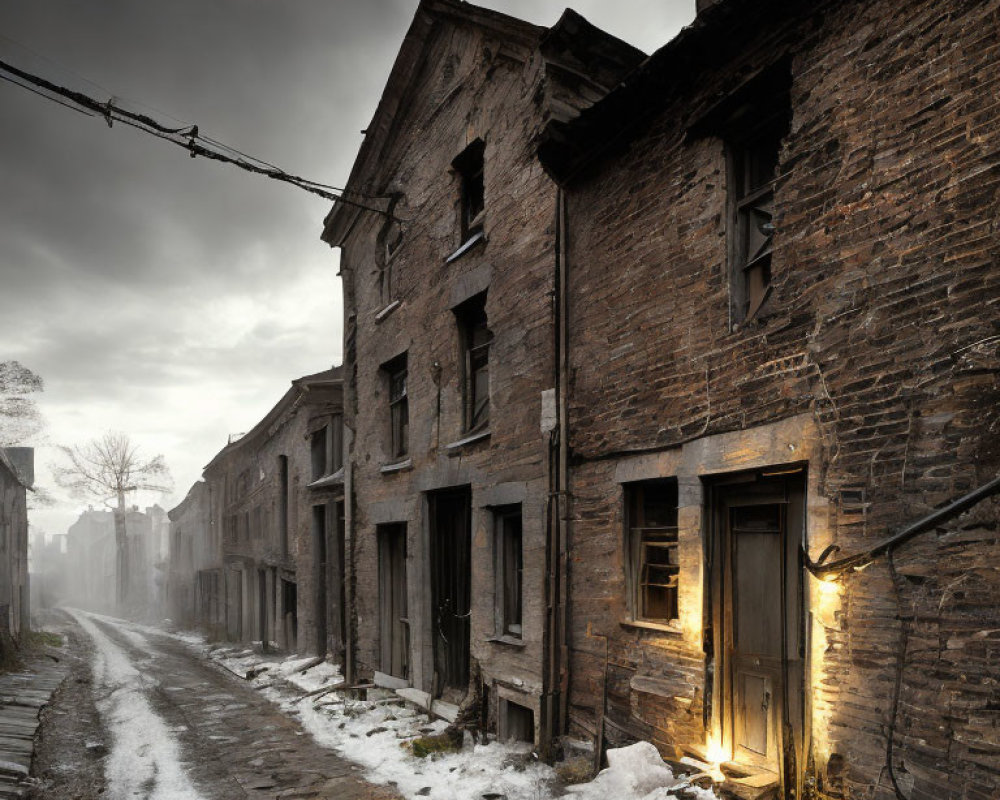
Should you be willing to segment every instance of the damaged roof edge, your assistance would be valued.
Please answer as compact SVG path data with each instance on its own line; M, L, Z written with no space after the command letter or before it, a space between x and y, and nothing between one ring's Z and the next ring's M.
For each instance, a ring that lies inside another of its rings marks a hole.
M300 397L305 394L313 387L335 386L342 383L342 367L338 366L324 371L308 375L292 380L290 386L274 406L246 433L223 447L203 468L203 473L215 466L223 457L241 449L251 442L255 441Z
M381 163L399 115L405 111L407 100L418 80L437 26L443 23L471 24L493 31L504 39L535 49L549 63L573 70L603 92L614 86L647 57L644 52L594 25L572 9L566 9L557 21L549 28L534 25L523 20L457 0L422 0L400 47L386 84L351 171L345 192L364 195L366 182ZM340 246L363 211L346 203L335 202L325 218L321 239L331 246ZM389 204L389 199L366 197L365 204Z
M421 0L394 62L380 99L353 165L344 193L364 195L363 184L370 171L378 164L395 119L414 85L419 78L426 55L426 49L436 25L442 20L461 21L496 30L507 39L535 44L547 30L514 17L487 9L459 0ZM324 220L321 240L333 247L340 246L353 224L359 210L345 203L335 202Z
M695 83L705 67L724 62L712 42L745 30L749 24L765 25L775 19L785 19L805 13L789 0L718 0L710 4L701 4L694 21L630 72L602 99L574 120L568 122L552 121L543 133L538 149L538 157L547 173L560 185L570 184L583 168L629 142L643 125L663 108L664 99L676 90Z

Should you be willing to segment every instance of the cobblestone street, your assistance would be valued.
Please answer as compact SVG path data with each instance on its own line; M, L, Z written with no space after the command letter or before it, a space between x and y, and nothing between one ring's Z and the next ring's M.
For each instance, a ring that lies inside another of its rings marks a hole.
M360 778L359 768L318 745L292 720L229 673L205 659L182 642L160 635L143 636L105 619L80 615L83 627L66 616L61 626L68 639L66 658L72 672L44 713L34 773L38 782L34 798L153 798L157 800L236 800L240 798L327 798L379 800L396 796L385 789L369 785ZM94 658L98 664L96 676L91 674Z

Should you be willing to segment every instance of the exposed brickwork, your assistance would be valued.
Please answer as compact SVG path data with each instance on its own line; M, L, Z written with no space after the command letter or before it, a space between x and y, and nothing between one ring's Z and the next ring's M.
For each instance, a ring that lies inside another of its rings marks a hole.
M665 448L661 475L677 474L668 454L688 441L803 415L815 421L815 454L809 458L812 521L821 519L843 554L850 553L1000 474L1000 277L997 221L1000 210L1000 130L997 107L1000 4L911 1L827 4L806 20L752 12L739 27L739 39L720 32L716 64L698 74L697 86L665 94L662 108L636 136L572 184L569 193L572 384L570 394L573 514L571 581L572 704L582 726L591 723L604 680L604 643L596 634L609 636L609 717L669 750L703 738L704 658L698 636L625 627L622 489L615 470L631 461L622 451ZM826 648L816 652L813 714L815 771L825 792L851 798L890 797L892 791L883 769L901 617L913 616L896 725L897 776L910 798L986 798L1000 794L1000 614L998 503L993 500L902 547L894 556L901 586L898 606L884 559L844 579L837 609L813 609L825 628ZM731 327L727 251L726 165L722 140L711 135L685 139L686 129L743 79L786 53L791 54L791 131L780 152L771 314L736 330ZM667 700L628 689L634 674L654 675L672 685L675 697ZM843 500L841 490L864 492L860 507ZM802 455L790 451L773 463L797 462ZM697 551L691 579L699 581Z
M479 662L495 722L498 696L531 708L539 725L543 684L550 434L541 430L542 393L556 385L554 308L556 187L535 158L533 143L555 104L563 115L591 102L547 72L552 58L572 58L560 37L567 33L581 54L597 40L602 50L591 66L608 79L639 58L638 52L568 14L555 34L502 15L450 2L424 2L418 12L352 175L350 189L369 195L391 197L401 241L389 260L383 243L397 232L385 218L338 206L328 223L326 240L341 247L345 298L345 357L352 499L351 546L358 677L389 671L380 662L378 533L379 524L406 523L410 660L409 685L432 693L437 689L432 650L439 626L432 606L428 493L448 487L468 486L472 504L471 611L471 657ZM489 358L490 435L463 445L463 353L456 304L485 291L488 326L493 335ZM520 504L523 524L522 635L519 642L498 642L493 507ZM484 142L485 239L449 261L462 242L461 179L451 162L478 138ZM389 380L381 365L406 352L409 440L406 464L397 469L390 451ZM541 53L543 34L548 35L549 57ZM587 83L578 72L570 81Z

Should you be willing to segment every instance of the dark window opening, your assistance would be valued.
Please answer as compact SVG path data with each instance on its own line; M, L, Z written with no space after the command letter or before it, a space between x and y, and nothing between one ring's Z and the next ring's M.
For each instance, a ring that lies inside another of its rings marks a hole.
M288 459L287 455L279 455L279 499L278 506L280 547L282 555L288 555L289 550L288 541L289 478Z
M476 234L482 232L485 207L484 160L484 142L478 139L471 144L454 160L453 165L461 177L461 204L462 242L469 240Z
M408 432L409 426L407 380L407 357L405 353L385 364L382 369L387 373L389 388L390 437L390 457L395 458L404 458L408 451Z
M460 336L463 355L462 368L463 392L463 428L468 434L489 428L490 416L490 391L489 371L490 349L494 336L488 328L486 310L486 292L472 298L456 308L455 312L460 328Z
M496 510L495 515L495 527L496 543L495 558L497 582L497 613L498 631L500 635L518 638L522 637L523 538L522 533L522 517L520 505Z
M312 479L315 480L326 474L329 431L327 425L311 434L311 469Z
M679 573L678 544L677 483L675 479L659 479L630 484L625 486L626 499L627 527L629 604L633 619L662 622L678 619L678 579Z
M778 173L780 146L790 127L789 75L786 68L775 68L746 86L734 99L732 112L723 125L729 156L731 251L731 276L735 322L749 321L760 315L771 293L772 279L772 256L775 227L774 215L775 183Z

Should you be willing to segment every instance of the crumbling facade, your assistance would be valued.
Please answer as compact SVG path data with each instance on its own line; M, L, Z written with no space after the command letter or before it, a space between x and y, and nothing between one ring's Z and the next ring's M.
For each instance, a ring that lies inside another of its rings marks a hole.
M30 629L30 602L28 570L28 542L27 491L32 488L34 481L34 448L10 447L0 449L0 654L9 641L16 641Z
M553 492L557 462L555 420L557 315L552 302L558 244L555 234L556 186L539 168L532 142L549 120L569 118L605 93L643 54L595 28L570 11L550 30L460 2L422 1L397 59L344 194L326 221L324 240L340 248L345 307L345 370L349 554L354 584L350 605L355 621L350 677L394 688L410 699L453 720L483 687L483 708L466 708L502 736L548 743L556 720L557 670L550 631L555 610L547 600L558 589L550 542L557 515Z
M341 380L339 367L295 380L280 401L251 431L235 438L213 458L204 471L205 487L172 512L180 561L170 561L180 577L185 570L184 528L202 526L201 540L210 542L194 577L195 608L201 624L233 641L260 641L265 646L342 657L344 649L340 599L344 584L337 523L342 517L343 480L340 465L342 420Z
M1000 3L901 2L790 4L729 0L715 4L577 122L549 128L541 159L565 193L559 232L566 242L566 433L569 510L568 720L570 732L611 742L649 738L667 755L726 761L729 789L827 797L983 798L1000 796L1000 592L997 479L1000 469L1000 275L998 239L1000 126L994 96L1000 73Z
M190 489L182 502L168 512L169 522L169 549L166 594L164 612L173 623L186 627L201 626L217 634L221 619L218 586L221 569L221 543L211 525L207 483L198 480Z
M325 223L324 240L342 248L345 312L346 556L351 566L351 678L388 686L446 716L458 714L470 680L483 689L485 726L547 746L561 731L602 744L651 739L665 756L723 763L726 788L745 796L984 798L1000 795L998 507L1000 304L997 234L1000 134L995 103L1000 3L826 2L803 6L743 0L702 3L696 22L647 60L569 14L548 32L474 7L444 1L421 2L344 193Z

